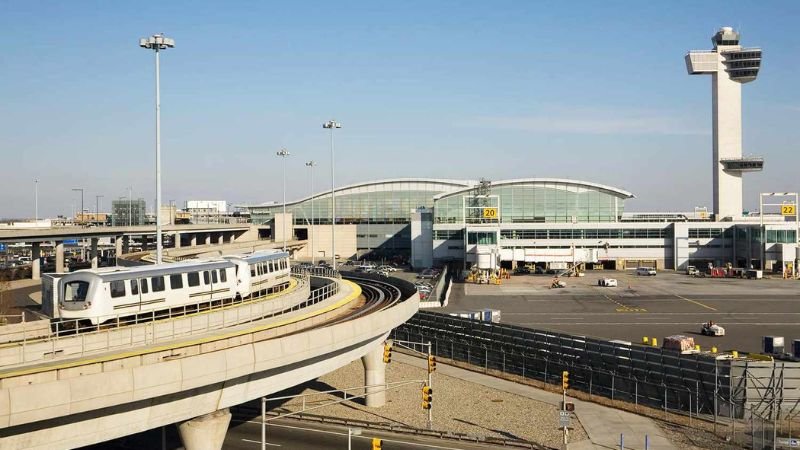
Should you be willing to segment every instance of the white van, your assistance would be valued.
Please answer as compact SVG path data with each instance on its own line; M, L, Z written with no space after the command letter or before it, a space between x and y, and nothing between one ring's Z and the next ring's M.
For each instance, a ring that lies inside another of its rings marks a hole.
M636 275L643 276L656 276L657 273L655 268L651 267L640 267L636 269Z

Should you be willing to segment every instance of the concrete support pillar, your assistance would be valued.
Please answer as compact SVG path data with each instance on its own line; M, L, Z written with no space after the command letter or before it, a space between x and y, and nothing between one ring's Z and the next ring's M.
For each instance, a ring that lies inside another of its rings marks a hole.
M220 245L224 244L224 233L222 232L220 232L217 238L217 244Z
M182 243L181 242L181 233L176 232L174 235L173 240L174 244L174 248L177 248L175 249L181 248Z
M121 236L117 236L114 238L115 246L115 255L118 259L123 253L123 247L122 245L123 241L123 237Z
M383 345L378 345L361 358L365 371L365 385L373 387L367 387L365 393L368 394L365 398L365 404L369 407L380 407L384 406L386 402L385 389L385 373L386 365L383 361Z
M204 240L205 245L210 245L211 243L211 233L206 233L204 237L205 241Z
M197 235L196 233L192 233L190 239L190 246L193 247L197 246Z
M221 450L231 418L231 414L227 408L180 423L178 426L180 436L186 450Z
M130 252L130 236L123 236L122 239L122 254L126 254Z
M95 269L98 268L98 238L91 238L91 247L90 252L91 264L91 268Z
M55 241L54 249L55 251L55 273L64 273L64 246L63 241Z
M234 232L230 232L229 234L229 238L228 242L230 243L234 243L236 237L236 233Z
M38 242L33 242L32 245L32 253L31 257L32 259L31 263L32 273L32 280L39 280L41 277L41 244Z

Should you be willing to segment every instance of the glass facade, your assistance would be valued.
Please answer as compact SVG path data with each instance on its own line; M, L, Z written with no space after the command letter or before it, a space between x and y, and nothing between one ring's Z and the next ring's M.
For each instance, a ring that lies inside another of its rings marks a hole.
M389 180L341 188L336 191L336 216L337 224L409 224L412 211L421 207L432 208L435 195L467 187L467 183L451 182L439 182L431 180ZM328 191L300 201L287 204L287 212L292 214L295 225L318 224L331 224L331 197ZM282 203L266 206L249 206L253 223L260 224L269 222L275 214L282 212Z
M145 214L146 204L144 199L139 199L131 201L124 199L119 200L112 200L112 226L138 226L145 225Z
M559 182L532 180L524 180L519 182L511 182L504 184L492 185L489 190L489 195L498 197L500 202L498 212L500 223L601 222L617 222L623 213L624 200L632 195L576 182ZM472 191L463 191L451 195L447 195L437 200L434 205L435 223L465 223L464 212L466 199L472 199L476 194Z
M504 229L500 231L501 239L512 239L525 240L538 239L542 240L549 239L567 239L571 240L586 239L672 239L673 235L672 229L668 228L653 229L653 228L630 229L626 228L620 229L584 229L577 228L573 229L547 229L525 230Z

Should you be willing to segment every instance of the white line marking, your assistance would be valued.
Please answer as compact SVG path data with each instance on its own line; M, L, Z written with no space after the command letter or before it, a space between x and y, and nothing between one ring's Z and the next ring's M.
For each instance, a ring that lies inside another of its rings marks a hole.
M243 438L242 441L250 443L255 443L260 445L261 443L261 441L257 441ZM265 445L279 447L281 447L281 445L267 442L265 442Z
M413 445L422 448L426 448L444 450L463 450L463 448L455 447L449 447L430 444L418 443L419 442L397 440L393 439L380 438L384 442L389 442ZM340 436L347 436L347 433L315 429L311 428L277 424L273 422L269 422L268 425L274 427L279 427L305 431L309 431ZM372 436L365 436L353 436L354 438L367 439L372 439ZM261 425L261 421L250 421L246 422ZM247 441L250 442L256 442L260 444L260 441Z

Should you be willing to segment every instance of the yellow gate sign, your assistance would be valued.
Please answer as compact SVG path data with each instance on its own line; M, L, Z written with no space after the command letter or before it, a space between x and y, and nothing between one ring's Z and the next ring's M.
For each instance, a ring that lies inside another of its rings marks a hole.
M781 214L784 216L795 216L796 214L796 205L794 204L785 204L781 205ZM484 215L485 217L485 212Z
M498 217L498 208L492 207L486 207L488 208L483 208L483 218L488 218L493 219Z

